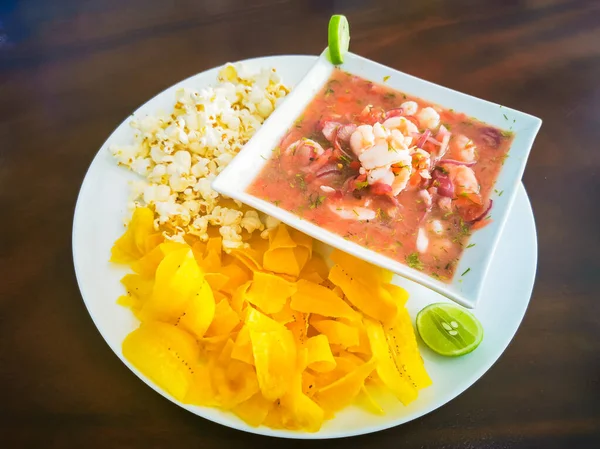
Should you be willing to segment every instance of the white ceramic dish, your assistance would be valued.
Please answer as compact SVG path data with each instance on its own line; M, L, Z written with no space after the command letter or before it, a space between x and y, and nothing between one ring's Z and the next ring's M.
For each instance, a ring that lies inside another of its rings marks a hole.
M470 240L475 246L463 252L451 283L446 283L322 228L286 210L246 192L248 185L254 180L281 140L315 95L329 78L335 67L329 62L326 50L298 85L237 156L215 180L212 185L213 189L275 217L287 224L321 241L428 287L466 307L473 308L482 295L484 282L497 244L515 197L535 137L541 125L540 119L524 113L504 107L430 83L350 53L346 55L344 64L339 68L368 80L381 83L385 76L387 86L421 98L433 103L462 112L479 120L502 129L511 129L515 134L514 141L494 188L503 194L493 196L492 223L481 230L474 233Z
M122 234L130 181L136 179L136 175L116 165L108 150L110 144L132 142L133 136L128 117L108 138L94 159L83 182L76 207L73 228L73 252L75 271L84 302L99 332L120 360L147 385L172 402L201 417L232 428L264 435L291 438L333 438L353 436L382 430L411 421L440 407L460 394L480 378L500 356L513 337L526 311L534 281L537 259L537 243L532 211L523 187L519 187L514 205L509 215L484 286L485 295L474 312L485 328L485 337L480 347L469 355L456 359L450 359L438 356L421 345L422 355L434 385L421 392L418 399L406 408L391 398L382 401L387 415L377 416L353 407L346 409L324 425L320 432L313 434L250 427L232 414L215 409L185 405L178 402L158 388L124 359L121 349L123 338L140 325L130 311L116 304L116 298L125 292L119 280L129 270L108 262L113 242ZM246 61L248 68L275 67L289 86L295 86L317 58L313 56L276 56ZM133 113L138 116L170 109L174 103L174 93L180 87L202 88L215 82L218 69L212 69L189 78L171 87L150 100ZM418 311L429 304L445 300L440 295L415 283L396 277L395 281L407 289L411 295L407 305L413 320Z

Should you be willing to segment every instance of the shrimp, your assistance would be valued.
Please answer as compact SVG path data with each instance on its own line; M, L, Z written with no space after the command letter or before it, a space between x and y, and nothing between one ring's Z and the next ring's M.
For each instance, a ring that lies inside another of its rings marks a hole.
M403 151L390 149L386 143L384 144L377 144L362 152L359 156L359 160L364 168L367 170L371 170L375 168L388 166L401 163L403 166L406 161L410 161L409 166L412 161L409 153L405 150Z
M416 125L406 118L401 116L397 116L386 119L383 123L383 126L390 131L396 129L400 131L403 135L412 137L413 133L418 133L419 131Z
M331 211L341 218L345 220L365 221L374 219L376 216L376 212L371 209L359 206L351 207L341 207L330 203L329 207Z
M447 212L451 212L452 210L452 199L448 197L440 197L438 200L438 205L440 209Z
M372 125L360 125L352 134L350 138L350 146L353 152L359 157L363 151L373 146L375 142L375 138Z
M370 171L368 174L367 179L369 185L373 185L379 182L391 186L395 178L393 172L389 168L385 167L381 167Z
M450 179L453 183L456 195L467 194L471 193L475 194L479 194L480 186L475 174L471 168L463 165L458 165L444 164L443 168L448 172Z
M425 206L429 209L432 205L432 197L430 193L426 190L421 190L420 189L419 194L421 197Z
M435 129L439 125L440 117L439 113L431 107L424 107L417 115L417 117L422 128Z
M375 143L377 144L386 142L388 137L389 137L390 133L382 124L378 122L373 125L373 134L375 139Z
M429 153L421 149L416 149L412 154L412 165L415 170L419 171L422 178L427 179L431 178L430 172L431 166L431 157Z
M448 251L450 251L453 246L452 242L448 238L438 237L431 240L431 244L429 248L429 253L433 256L438 257L442 257L447 256Z
M476 147L471 139L463 135L457 135L450 143L450 157L456 160L466 162L474 162L476 159Z
M419 253L426 253L429 245L429 239L425 231L421 226L418 230L417 235L416 244L416 248Z
M397 169L395 173L395 177L392 183L392 195L396 196L406 188L412 174L412 168L410 164L405 164Z
M440 220L435 219L431 221L427 224L427 228L429 232L438 236L443 234L444 230L443 225Z
M403 111L404 115L411 116L416 114L418 109L418 105L416 102L412 101L406 101L400 105L400 107Z
M304 167L309 165L313 161L323 154L325 151L319 143L307 138L304 138L297 140L288 146L285 150L285 154L293 156L289 158L289 162L296 166Z

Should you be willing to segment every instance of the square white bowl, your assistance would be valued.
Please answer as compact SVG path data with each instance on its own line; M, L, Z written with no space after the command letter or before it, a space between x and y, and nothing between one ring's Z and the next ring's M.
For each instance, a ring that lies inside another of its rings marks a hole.
M338 68L376 83L383 83L392 88L446 108L461 112L495 127L511 130L516 135L494 187L493 201L492 222L484 228L474 232L469 241L474 246L464 251L450 283L442 282L406 265L346 239L271 203L246 192L247 187L257 176L285 134L330 77L335 67L328 59L328 51L325 50L311 69L221 174L212 183L213 189L278 219L292 227L334 247L419 283L468 308L474 308L483 292L483 284L498 241L516 194L535 137L541 125L539 118L428 82L351 53L346 54L344 63Z

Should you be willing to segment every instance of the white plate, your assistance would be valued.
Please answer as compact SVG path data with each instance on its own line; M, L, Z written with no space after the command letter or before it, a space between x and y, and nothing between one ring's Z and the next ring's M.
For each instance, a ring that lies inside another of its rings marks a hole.
M338 414L334 420L327 422L319 433L313 434L249 427L232 414L213 409L179 404L146 379L123 358L121 344L125 336L137 327L137 321L128 310L116 304L116 298L125 292L118 280L128 271L108 262L111 246L124 230L122 220L125 215L129 181L136 178L134 174L116 166L108 150L109 144L129 142L132 138L127 118L115 131L104 144L93 161L82 185L75 212L73 228L73 252L76 275L85 304L100 333L118 357L137 375L153 389L182 407L202 417L233 428L265 435L293 438L327 438L344 437L378 431L405 423L432 411L451 400L468 388L487 371L503 352L514 335L525 313L533 286L537 260L537 241L532 211L523 187L519 186L516 199L492 262L491 270L484 287L484 296L474 312L485 328L485 337L480 347L469 355L456 359L443 358L422 347L422 353L427 369L433 380L433 385L420 393L418 400L406 407L388 398L383 405L387 412L386 416L376 416L355 408L350 408ZM250 68L274 66L289 85L295 85L317 58L309 56L279 56L254 59L246 62ZM192 77L168 89L149 101L135 112L135 116L171 107L174 103L174 93L177 88L187 86L198 88L214 83L218 69L213 69ZM413 282L397 278L396 280L409 291L408 309L413 318L420 309L433 302L445 301L443 297Z
M517 192L534 139L541 125L539 118L443 87L414 77L351 53L346 54L341 69L370 81L381 83L385 77L387 86L478 119L493 126L503 129L511 128L515 134L510 150L494 186L496 193L492 194L494 203L491 213L493 221L483 229L473 233L468 243L474 245L461 255L455 275L449 283L434 278L405 264L338 235L268 201L247 193L246 189L257 176L281 140L317 93L331 76L335 67L330 63L326 49L298 85L245 146L241 152L212 183L213 189L227 196L241 201L319 240L428 287L466 307L474 308L483 293L483 287L495 249Z

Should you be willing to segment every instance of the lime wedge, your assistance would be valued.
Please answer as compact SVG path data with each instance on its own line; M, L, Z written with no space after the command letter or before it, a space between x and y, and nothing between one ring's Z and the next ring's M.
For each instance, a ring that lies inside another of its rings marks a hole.
M335 66L343 63L344 56L348 51L350 39L349 25L347 18L343 15L333 15L330 20L328 30L328 41L330 60Z
M416 319L416 326L422 339L432 350L441 355L455 357L470 353L479 346L483 338L484 330L477 318L465 309L457 305L446 303L436 303L426 307L419 312Z

